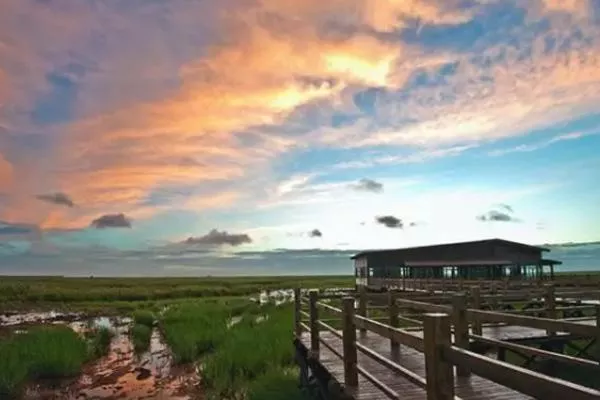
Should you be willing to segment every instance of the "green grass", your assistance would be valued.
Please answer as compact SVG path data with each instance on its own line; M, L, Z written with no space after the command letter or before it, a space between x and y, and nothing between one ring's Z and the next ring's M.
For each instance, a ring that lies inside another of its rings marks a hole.
M108 353L113 334L109 328L105 327L100 327L90 330L86 335L88 339L89 348L88 346L90 357L93 358L97 358L105 355Z
M252 295L262 290L274 290L284 288L305 287L318 288L341 287L354 287L353 276L291 276L289 277L238 277L216 278L76 278L54 277L4 277L0 283L0 303L3 309L14 308L20 304L43 304L66 306L70 303L87 303L92 306L94 302L112 303L123 302L123 307L128 302L149 302L155 300L224 296L237 296Z
M35 328L26 333L12 336L0 342L0 398L8 398L17 396L19 391L27 380L46 378L56 378L69 377L78 374L82 366L89 359L88 344L84 339L69 328L61 326Z
M173 307L166 312L161 320L161 328L164 338L171 349L176 363L186 363L194 361L200 356L213 350L224 338L227 332L227 323L231 315L230 310L219 304L197 303L199 304L185 304Z
M294 369L283 370L273 369L249 382L246 393L246 400L309 400L308 396L298 389L298 372Z
M152 333L152 328L144 324L140 324L138 323L133 326L130 333L132 342L133 342L134 350L137 353L143 352L147 350L149 346Z
M154 314L152 311L148 310L138 310L133 313L133 320L136 325L144 325L150 328L152 328L154 324L155 318Z
M268 313L268 319L260 323L256 323L254 316L249 315L240 323L233 327L215 351L203 360L203 381L208 391L209 395L216 399L229 398L233 397L256 379L264 375L272 369L281 369L292 366L294 361L293 347L291 343L290 328L293 324L293 314L290 306L284 306L277 309L271 309Z

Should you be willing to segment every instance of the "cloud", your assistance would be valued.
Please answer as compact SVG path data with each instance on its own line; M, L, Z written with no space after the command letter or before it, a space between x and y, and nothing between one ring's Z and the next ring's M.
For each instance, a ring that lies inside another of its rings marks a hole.
M509 212L509 213L513 213L514 211L513 207L511 205L502 203L497 205L499 207Z
M64 193L56 192L56 193L37 195L36 198L40 200L59 205L62 205L68 207L74 207L75 205L73 201L69 196Z
M320 237L319 238L323 236L322 232L318 229L313 229L308 233L309 237L314 238Z
M189 245L201 245L218 246L223 245L238 246L243 244L252 243L251 237L247 234L228 233L227 231L219 231L213 228L210 232L203 236L197 237L188 237L182 244Z
M383 192L383 184L374 180L365 178L359 180L357 184L352 184L351 187L358 191L364 191L376 193L380 193Z
M402 220L394 216L390 215L386 215L384 216L379 216L375 217L376 224L377 223L383 225L389 228L397 228L402 229L404 226Z
M494 150L487 153L492 156L499 156L516 152L530 152L545 148L553 144L568 141L576 140L588 136L600 134L600 128L594 128L596 129L589 130L572 132L558 135L546 140L531 144L523 144L510 148Z
M109 214L103 215L95 219L91 222L91 226L95 227L96 229L113 228L132 228L131 220L122 213L117 214Z
M39 229L35 226L27 224L17 224L11 223L4 221L0 221L0 236L10 236L12 237L21 236L39 233Z
M512 214L512 210L507 212L495 210L491 210L487 212L476 217L477 220L485 222L520 222L520 219L515 218Z

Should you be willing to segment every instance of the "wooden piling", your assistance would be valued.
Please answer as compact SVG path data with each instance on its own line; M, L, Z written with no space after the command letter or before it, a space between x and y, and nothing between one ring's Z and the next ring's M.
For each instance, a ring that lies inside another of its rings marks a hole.
M466 298L464 293L460 293L453 296L452 300L453 310L452 320L454 327L454 344L458 347L468 350L469 346L469 330L466 309ZM457 366L457 376L470 376L470 371L463 367Z
M366 318L368 316L367 313L367 304L368 300L366 288L365 286L361 286L359 293L358 315L362 316ZM366 329L361 328L360 331L361 336L362 336L366 335L367 331Z
M473 301L472 308L477 309L481 309L481 291L479 286L475 286L471 288L472 303ZM472 323L472 330L473 334L481 336L482 334L482 325L481 321L477 320Z
M318 311L317 305L318 297L318 290L310 290L309 295L309 306L310 320L309 324L310 328L311 350L317 358L318 356L320 344L319 339Z
M393 327L399 327L399 318L398 320L399 309L396 302L396 293L391 290L388 294L389 321L389 325ZM398 342L392 338L390 338L390 342L391 354L395 356L399 355L400 346Z
M546 309L546 318L555 319L557 318L556 312L555 297L555 286L550 284L545 285L544 305ZM547 335L550 336L555 335L556 332L551 330L547 330Z
M342 318L343 340L343 356L344 376L345 384L352 388L356 388L358 384L357 353L356 340L356 328L354 320L354 297L345 297L342 299L343 313Z
M302 334L301 319L301 293L300 288L295 288L294 291L294 331L297 338L300 338Z
M452 364L445 361L442 355L442 347L451 345L450 324L450 318L447 314L435 313L424 314L423 326L424 324L424 347L425 359L427 400L453 400L454 396L454 381Z

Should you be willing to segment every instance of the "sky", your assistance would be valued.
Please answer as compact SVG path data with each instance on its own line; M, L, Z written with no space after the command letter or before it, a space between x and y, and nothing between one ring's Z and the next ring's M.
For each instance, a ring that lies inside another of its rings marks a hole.
M320 272L327 265L352 265L347 256L354 250L411 246L499 237L531 244L593 242L600 238L600 0L220 0L1 0L0 5L0 273L73 274L180 275Z

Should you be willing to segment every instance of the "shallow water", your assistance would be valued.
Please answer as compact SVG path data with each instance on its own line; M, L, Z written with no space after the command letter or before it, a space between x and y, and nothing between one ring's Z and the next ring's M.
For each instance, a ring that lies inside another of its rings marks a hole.
M50 312L42 313L5 314L0 316L0 326L13 331L18 330L26 331L29 326L44 324L64 324L70 326L74 331L82 333L89 329L101 327L109 328L114 334L109 351L107 355L85 366L80 376L70 380L37 382L27 387L23 398L29 400L113 399L117 398L132 399L139 399L143 398L185 400L198 397L199 373L193 366L174 366L171 354L158 329L153 330L148 351L138 355L134 354L133 345L129 337L129 332L132 322L130 318L116 317L105 317L87 318L80 314L68 314Z

